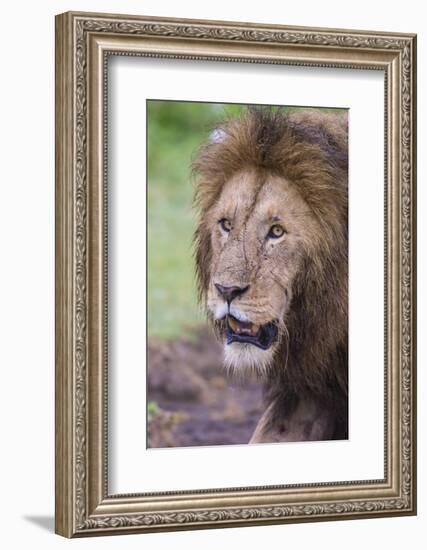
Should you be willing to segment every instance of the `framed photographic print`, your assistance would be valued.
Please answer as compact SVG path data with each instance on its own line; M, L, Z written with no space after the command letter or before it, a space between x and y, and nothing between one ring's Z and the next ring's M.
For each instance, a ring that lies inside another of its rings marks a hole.
M68 12L56 19L56 532L67 537L416 514L415 302L416 280L415 187L416 35Z

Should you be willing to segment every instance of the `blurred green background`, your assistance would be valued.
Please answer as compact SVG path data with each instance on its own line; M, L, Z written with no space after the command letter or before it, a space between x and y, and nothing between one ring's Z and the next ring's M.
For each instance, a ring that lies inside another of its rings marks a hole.
M166 339L173 339L183 335L183 328L196 326L204 321L196 300L196 289L192 249L192 237L195 225L195 214L192 209L193 184L191 180L191 162L199 147L209 136L214 127L227 116L239 114L245 106L239 105L149 100L147 104L148 136L148 336Z

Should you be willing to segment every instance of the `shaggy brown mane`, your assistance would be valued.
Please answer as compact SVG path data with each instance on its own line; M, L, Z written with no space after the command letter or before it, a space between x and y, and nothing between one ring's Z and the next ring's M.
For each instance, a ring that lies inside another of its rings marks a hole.
M321 251L314 257L305 257L304 267L294 283L292 303L286 321L290 336L289 341L283 340L266 384L267 403L274 403L271 423L293 411L301 398L311 398L334 413L336 420L334 438L347 438L348 261L347 132L347 115L339 112L329 113L316 110L296 111L288 115L281 109L248 109L242 116L226 120L217 133L221 138L209 142L201 148L193 166L196 178L195 205L199 213L199 221L195 236L195 255L200 297L205 298L211 275L210 271L212 255L211 237L205 224L205 215L218 199L225 183L235 174L251 167L284 177L295 186L321 227Z

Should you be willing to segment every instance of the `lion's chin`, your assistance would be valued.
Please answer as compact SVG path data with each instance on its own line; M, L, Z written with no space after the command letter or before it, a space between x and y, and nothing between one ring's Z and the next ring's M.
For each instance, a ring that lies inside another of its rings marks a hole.
M229 344L224 344L224 366L231 375L244 376L251 374L255 374L262 377L265 376L269 368L273 361L274 349L275 346L265 350L248 343L233 342Z

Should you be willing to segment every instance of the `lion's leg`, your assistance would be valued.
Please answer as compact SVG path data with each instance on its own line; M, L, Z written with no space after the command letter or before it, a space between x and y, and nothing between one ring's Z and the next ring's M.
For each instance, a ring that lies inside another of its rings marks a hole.
M293 412L285 417L276 417L274 410L274 402L268 407L260 419L252 436L249 443L265 443L280 442L303 441L316 441L332 439L335 427L335 421L333 416L330 412L313 402L308 400L301 400Z

